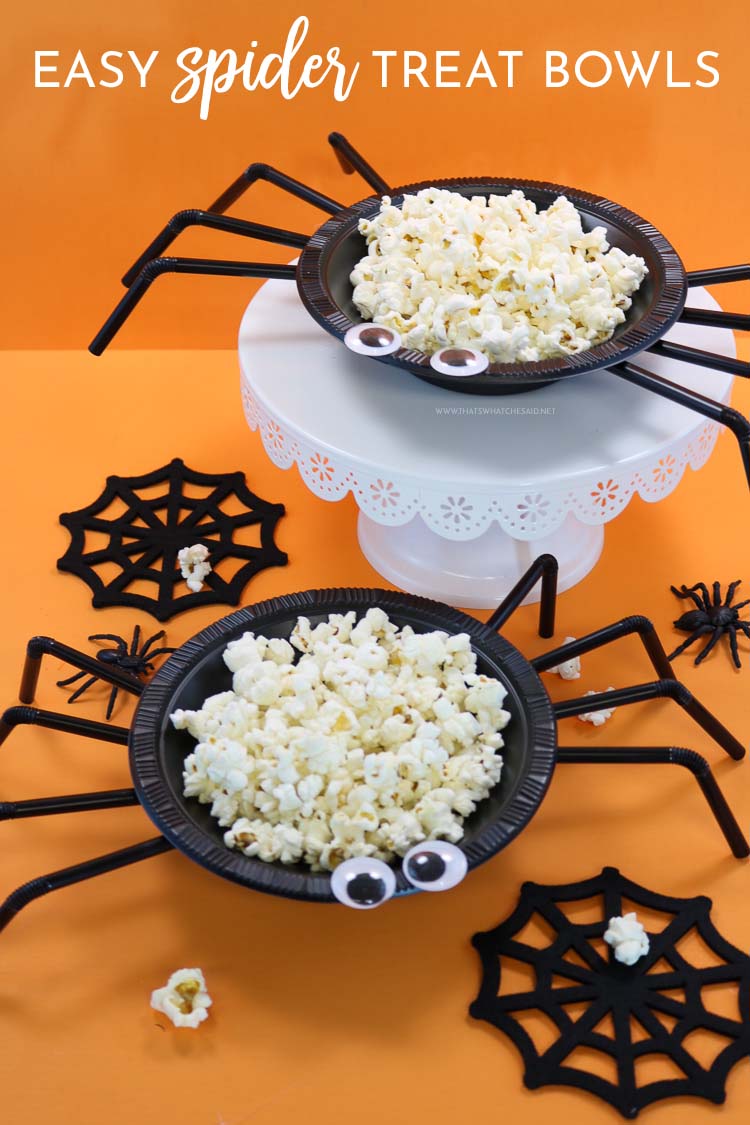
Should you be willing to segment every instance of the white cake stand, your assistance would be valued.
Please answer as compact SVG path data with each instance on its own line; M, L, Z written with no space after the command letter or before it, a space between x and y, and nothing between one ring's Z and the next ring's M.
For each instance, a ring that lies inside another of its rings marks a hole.
M698 470L712 453L719 427L693 412L633 386L603 371L586 374L526 394L495 397L458 394L426 384L409 374L353 354L311 320L290 281L269 281L260 289L244 313L239 340L243 403L250 428L259 430L268 456L281 469L296 464L306 484L318 497L335 502L351 491L359 507L358 537L365 556L380 574L402 589L468 608L494 608L537 554L547 550L559 558L561 591L579 582L594 567L603 547L604 525L622 512L635 492L648 502L660 500L676 487L687 465ZM724 403L729 400L733 376L654 356L638 359L646 368ZM666 339L734 357L734 335L728 331L681 324ZM691 290L690 304L705 308L720 308L707 291Z

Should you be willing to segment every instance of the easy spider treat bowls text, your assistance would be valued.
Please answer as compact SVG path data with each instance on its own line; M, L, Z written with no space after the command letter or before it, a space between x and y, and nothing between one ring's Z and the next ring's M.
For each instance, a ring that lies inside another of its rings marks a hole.
M516 649L481 622L442 605L405 595L375 590L310 591L269 601L231 615L189 641L167 662L146 688L138 708L130 739L131 766L138 795L149 815L177 848L216 873L250 887L290 897L318 901L334 901L329 872L312 871L308 864L269 862L226 848L224 833L208 806L184 795L183 771L185 758L195 750L195 741L186 730L176 730L169 717L177 710L198 710L206 698L231 688L232 678L222 658L228 643L249 631L267 638L288 638L300 616L308 618L313 626L333 615L354 610L360 620L373 606L384 610L395 625L422 633L440 630L450 634L468 633L480 673L501 682L508 693L502 706L511 714L503 733L501 780L465 821L459 846L471 869L501 850L533 816L546 791L555 761L555 723L550 702L536 673ZM397 895L415 889L405 876L397 859L394 869Z

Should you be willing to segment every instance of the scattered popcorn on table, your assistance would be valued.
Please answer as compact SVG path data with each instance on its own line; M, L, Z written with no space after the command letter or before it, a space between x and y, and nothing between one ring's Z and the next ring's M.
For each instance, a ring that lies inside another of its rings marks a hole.
M601 726L614 715L615 707L601 709L597 711L585 712L578 715L577 718L581 721L590 723L595 726ZM594 696L602 693L593 690L585 692L585 696ZM616 690L612 687L609 687L605 690L609 692Z
M203 544L197 544L181 549L178 553L177 557L182 576L186 581L188 588L193 592L200 592L206 579L212 568L209 560L209 549Z
M506 195L466 197L452 191L432 187L404 197L402 207L397 207L384 195L378 216L360 221L359 229L366 239L369 251L352 270L353 301L364 318L399 332L404 345L430 354L446 346L473 347L497 362L530 362L585 350L610 338L632 304L631 298L648 272L643 259L608 244L604 226L584 232L577 209L564 195L557 198L546 210L538 212L535 204L518 189Z
M305 862L315 870L330 870L351 856L371 856L388 861L424 839L461 840L463 820L500 780L502 731L511 716L502 707L507 691L500 682L478 673L468 634L416 633L408 626L399 630L382 610L372 608L358 621L354 612L330 617L314 627L301 616L288 641L246 633L228 644L223 659L233 676L232 689L206 699L199 711L177 711L170 717L176 729L186 729L199 743L184 761L184 794L206 804L225 830L225 845L266 861Z
M609 927L604 934L604 940L613 948L615 959L626 966L633 966L640 958L648 953L650 948L649 938L642 924L638 922L636 913L632 912L624 915L610 918Z
M576 657L563 662L559 665L547 669L548 672L559 675L563 680L572 680L579 679L581 674L581 664L580 657ZM575 637L569 636L565 638L564 643L566 645L575 641Z
M201 969L179 969L171 975L166 985L153 991L151 997L151 1007L167 1016L176 1027L197 1028L208 1016L208 1009L213 1001L207 991L205 980Z

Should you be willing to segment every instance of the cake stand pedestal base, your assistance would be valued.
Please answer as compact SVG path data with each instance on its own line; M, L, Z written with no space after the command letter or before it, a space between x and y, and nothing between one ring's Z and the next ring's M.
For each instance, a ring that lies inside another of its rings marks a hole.
M306 485L318 498L336 502L351 494L359 507L358 543L374 569L399 588L467 609L495 608L536 556L549 551L560 561L560 589L571 588L593 569L602 551L605 524L622 513L635 493L651 504L671 494L686 470L702 468L714 448L720 424L601 370L563 379L530 393L507 396L468 396L427 384L405 372L351 352L314 322L288 280L266 281L248 306L240 330L239 347L244 411L251 429L258 430L271 461L285 470L296 464ZM723 403L729 402L733 376L651 353L640 353L637 364L659 376ZM734 338L730 330L678 323L666 338L696 349L735 356ZM692 288L688 297L691 307L717 310L719 305L705 289Z
M376 570L396 587L449 604L469 609L488 609L496 607L539 554L550 552L559 562L558 589L560 593L581 581L595 565L601 555L604 539L604 525L589 526L582 523L570 512L558 530L532 541L515 539L494 523L479 537L468 540L450 540L430 530L419 515L405 525L389 526L377 523L360 511L358 518L358 540L365 557ZM537 603L540 595L538 585L527 598L525 604Z

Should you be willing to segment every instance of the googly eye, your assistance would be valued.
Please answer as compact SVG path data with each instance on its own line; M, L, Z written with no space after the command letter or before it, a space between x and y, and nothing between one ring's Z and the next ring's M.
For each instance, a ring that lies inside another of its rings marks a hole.
M381 860L365 857L356 857L345 861L335 868L331 877L331 889L335 897L344 905L358 909L369 909L380 905L392 897L396 887L396 880L393 870Z
M465 854L456 846L448 842L436 840L423 842L412 847L406 854L403 861L403 872L408 881L420 890L431 891L444 891L452 888L462 881L466 874L468 865Z
M381 356L393 353L401 347L401 337L395 330L382 326L370 323L366 323L353 326L347 331L344 337L344 343L351 350L359 354L371 356Z
M489 365L489 359L481 353L470 348L446 347L432 355L430 361L430 366L440 374L457 377L465 377L480 374L486 370Z

